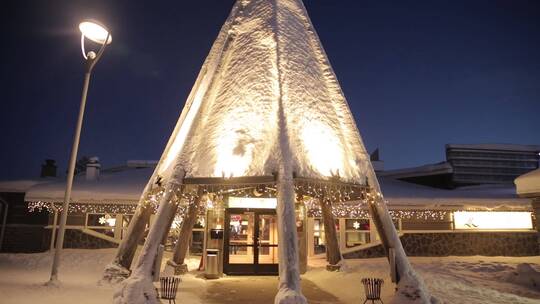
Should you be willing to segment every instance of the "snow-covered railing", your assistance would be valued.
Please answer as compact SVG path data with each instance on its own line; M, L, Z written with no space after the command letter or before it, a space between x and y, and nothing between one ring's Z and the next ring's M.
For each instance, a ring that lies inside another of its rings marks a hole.
M98 238L108 241L113 243L120 244L121 240L111 237L106 235L87 228L78 229L84 233L92 236Z
M343 249L341 251L342 254L345 254L353 252L360 251L375 247L380 245L383 243L379 240L372 242L361 245ZM405 234L400 232L398 234L399 237L401 237Z

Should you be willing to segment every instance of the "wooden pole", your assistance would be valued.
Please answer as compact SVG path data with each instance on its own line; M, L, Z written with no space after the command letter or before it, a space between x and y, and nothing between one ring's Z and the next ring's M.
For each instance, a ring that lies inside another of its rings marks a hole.
M188 270L184 262L186 256L189 245L189 241L191 237L194 224L195 224L197 219L202 195L203 195L203 188L199 186L197 196L192 204L189 205L185 215L183 219L180 231L179 238L175 246L173 258L167 263L175 268L175 274L179 274Z
M298 249L298 240L296 226L295 202L294 183L292 175L287 174L283 168L278 176L277 190L278 188L276 214L277 212L279 255L279 290L274 303L279 304L285 303L302 304L308 303L306 298L302 295L300 281Z
M113 282L122 280L126 278L130 275L130 268L138 246L142 239L143 239L147 224L149 223L150 218L154 211L152 206L140 203L135 212L129 224L127 234L118 247L116 255L112 263L106 266L103 276L103 280L106 281Z
M168 230L167 228L163 236L161 244L165 246L169 235L172 224L174 221L178 208L178 204L172 208L174 209L172 213L171 212L170 217L168 220L168 225L167 223Z
M172 175L166 183L159 205L155 220L150 227L149 233L140 254L137 262L131 275L125 282L115 296L114 303L131 303L134 301L138 303L156 303L157 293L152 281L153 271L155 264L157 253L165 232L170 227L167 227L168 221L174 212L176 207L175 196L179 194L183 178L185 173L180 166L176 166Z
M330 199L325 196L319 199L321 207L325 234L326 256L330 267L327 269L332 270L338 270L334 267L339 263L341 259L341 255L338 241L337 234L334 217L332 211L332 205Z

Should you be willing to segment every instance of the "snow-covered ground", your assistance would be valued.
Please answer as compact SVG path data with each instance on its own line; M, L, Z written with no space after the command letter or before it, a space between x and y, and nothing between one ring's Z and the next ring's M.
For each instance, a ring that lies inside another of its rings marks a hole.
M540 257L474 257L411 258L412 264L425 281L431 292L444 303L468 303L475 304L522 303L527 304L540 303ZM66 250L60 270L62 285L58 287L47 287L42 285L47 281L52 257L49 253L31 254L0 254L0 303L10 304L15 303L19 304L111 303L114 287L98 285L103 268L112 258L114 250L106 250ZM338 298L344 303L361 303L363 299L363 292L360 281L361 277L380 277L386 280L383 289L383 302L389 303L395 290L387 274L387 263L385 259L347 260L343 271L338 273L325 271L323 259L311 259L310 270L304 277ZM200 278L197 273L193 272L183 277L183 281L178 295L179 303L192 304L206 303L207 290L211 289L214 283ZM191 259L190 264L194 269L198 263L198 259Z
M414 268L424 280L430 292L443 303L496 304L521 303L525 304L540 303L540 257L485 257L481 256L461 257L414 257L410 258ZM331 273L324 270L325 260L310 260L311 269L305 276L323 289L334 294L345 303L358 303L363 296L363 291L360 290L360 280L364 277L379 277L385 280L381 297L386 304L393 298L395 285L391 283L388 271L388 262L382 258L376 259L368 259L346 260L344 270L339 273Z
M80 304L111 303L116 286L104 285L99 284L105 265L111 262L116 249L84 250L66 249L63 254L59 273L61 283L60 287L43 286L49 277L52 258L52 254L47 253L31 254L0 254L0 303L5 304L70 304L75 303ZM202 304L205 292L205 280L198 278L193 274L189 274L183 277L182 288L179 297L185 298L184 303ZM198 264L198 259L190 259L188 263L195 269Z

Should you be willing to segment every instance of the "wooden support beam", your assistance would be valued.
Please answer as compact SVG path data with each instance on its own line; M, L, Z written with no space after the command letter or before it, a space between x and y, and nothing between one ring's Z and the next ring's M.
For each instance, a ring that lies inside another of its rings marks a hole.
M175 195L180 192L182 179L184 176L184 172L180 166L176 166L171 177L167 182L164 188L163 195L160 199L155 221L151 225L148 235L136 264L130 277L125 281L115 299L115 303L132 303L134 298L142 304L145 298L147 303L158 303L148 300L157 298L157 291L153 285L152 281L154 266L159 247L163 238L164 233L167 229L168 220L174 212L177 205Z
M154 211L153 206L140 203L130 221L126 237L121 242L119 246L115 257L112 263L107 266L102 277L104 281L114 282L119 281L128 277L130 273L130 268L136 252L138 244L142 241L146 227L149 222L150 218Z
M299 267L298 248L298 241L296 224L294 182L293 183L292 174L287 174L282 166L278 180L277 186L278 190L276 211L278 227L279 261L279 290L274 302L276 304L284 304L288 303L301 304L306 304L307 302L301 291Z
M176 214L178 210L178 204L174 204L177 205L173 207L173 211L170 215L169 219L168 220L167 219L168 223L166 227L168 227L165 232L162 239L161 244L165 246L169 235L172 224L173 223L176 216Z
M332 205L329 199L323 197L319 199L319 201L321 206L325 235L326 254L327 262L332 266L338 265L341 259L341 255L337 235L337 230L336 230L334 217L332 211Z
M199 187L197 196L192 204L189 205L184 215L180 231L179 238L175 246L172 260L168 262L168 264L174 266L176 274L181 274L177 272L183 272L182 269L187 271L187 268L182 266L186 257L190 239L192 234L193 227L196 222L198 216L198 212L200 207L201 199L203 195L203 187ZM178 267L183 268L178 270Z

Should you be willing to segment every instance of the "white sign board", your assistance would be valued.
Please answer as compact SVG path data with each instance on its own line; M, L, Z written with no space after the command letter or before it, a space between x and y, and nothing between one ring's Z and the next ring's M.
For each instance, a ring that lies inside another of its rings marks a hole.
M455 229L476 230L504 230L527 229L532 229L533 225L531 216L531 212L507 212L485 211L457 211L453 213L454 219Z
M250 198L242 197L229 197L228 206L230 208L243 208L258 209L256 208L265 209L275 209L277 205L277 198L256 198L248 197Z

